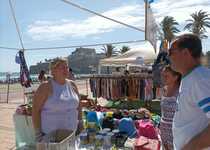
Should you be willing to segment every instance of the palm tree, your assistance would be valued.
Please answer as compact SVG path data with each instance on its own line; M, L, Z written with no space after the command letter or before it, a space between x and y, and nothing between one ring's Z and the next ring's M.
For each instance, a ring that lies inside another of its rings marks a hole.
M107 58L111 57L111 56L117 52L115 52L115 48L112 44L108 44L105 46L103 46L102 50L103 50Z
M208 36L204 34L206 31L207 26L209 29L210 27L210 14L207 14L207 12L201 10L198 12L194 12L196 13L191 14L192 19L189 19L185 21L190 22L184 27L185 31L186 29L193 33L197 35L201 38L207 38Z
M112 44L108 44L104 46L103 46L102 50L103 50L106 56L106 58L108 58L112 56L112 55L116 53L115 48ZM107 66L107 73L109 74L110 73L109 66Z
M164 40L166 40L170 43L175 36L174 34L179 32L179 31L176 26L179 25L174 18L170 16L166 16L161 22L160 24L162 32L162 36L164 36L160 38Z
M122 54L130 50L131 49L127 46L122 46L122 48L120 50L121 54Z

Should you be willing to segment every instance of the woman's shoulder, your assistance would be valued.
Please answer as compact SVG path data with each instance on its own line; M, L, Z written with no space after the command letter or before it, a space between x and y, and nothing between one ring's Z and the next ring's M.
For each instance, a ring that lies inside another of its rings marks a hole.
M66 78L66 82L72 84L74 86L76 86L76 84L73 80L67 79Z
M75 82L73 80L67 79L65 80L68 82Z
M75 82L72 80L66 79L66 82L72 86L75 91L79 94L78 89Z
M46 98L49 94L51 91L51 87L49 82L48 81L44 81L46 82L41 83L37 89L34 95L34 100L37 99L36 102L38 99L38 101L42 100L46 100Z
M40 86L45 87L49 87L50 86L52 81L50 80L46 80L48 81L43 81L40 85Z
M40 84L38 88L38 91L45 91L45 92L49 90L50 88L51 90L52 84L51 86L51 81L49 80L50 81L45 81Z

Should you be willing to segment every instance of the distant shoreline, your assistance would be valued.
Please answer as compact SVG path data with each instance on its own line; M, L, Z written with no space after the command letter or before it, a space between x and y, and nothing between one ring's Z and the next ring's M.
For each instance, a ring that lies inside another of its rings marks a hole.
M10 76L10 80L17 79L21 78L20 77L20 75L18 74L13 75L15 74L11 74ZM0 74L0 81L6 81L7 80L7 76L5 73L4 75ZM33 79L37 79L38 78L38 74L32 74L29 76Z
M19 74L17 75L18 74L13 75L15 74L11 74L10 78L10 82L11 84L18 83L20 82L20 78ZM91 74L77 74L76 76L75 74L75 79L77 80L88 79L90 75ZM0 84L7 84L8 82L6 75L7 74L2 75L1 73L0 75ZM38 79L38 74L30 74L30 77L32 81L32 82L36 83L34 82L39 82Z

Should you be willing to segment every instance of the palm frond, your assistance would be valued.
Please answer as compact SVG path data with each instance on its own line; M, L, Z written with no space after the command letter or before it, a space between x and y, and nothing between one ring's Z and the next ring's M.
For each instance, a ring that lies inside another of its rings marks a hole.
M209 19L210 21L210 16L206 11L200 10L199 11L194 13L190 15L191 17L191 19L186 20L186 22L190 22L186 24L184 28L186 31L186 29L193 32L193 33L198 35L201 38L207 38L206 34L205 36L206 30L206 28L210 28L210 24Z
M164 36L160 39L166 39L170 42L175 36L174 34L180 32L178 28L175 26L179 25L177 21L172 17L171 16L167 16L165 17L164 17L160 24L160 26L162 30L162 36Z

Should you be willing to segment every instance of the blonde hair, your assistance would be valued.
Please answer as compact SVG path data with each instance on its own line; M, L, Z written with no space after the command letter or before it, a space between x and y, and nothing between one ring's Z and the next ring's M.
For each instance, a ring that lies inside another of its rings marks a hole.
M59 57L54 59L50 62L49 70L50 69L51 70L55 68L60 64L63 63L67 63L67 59L65 58Z

